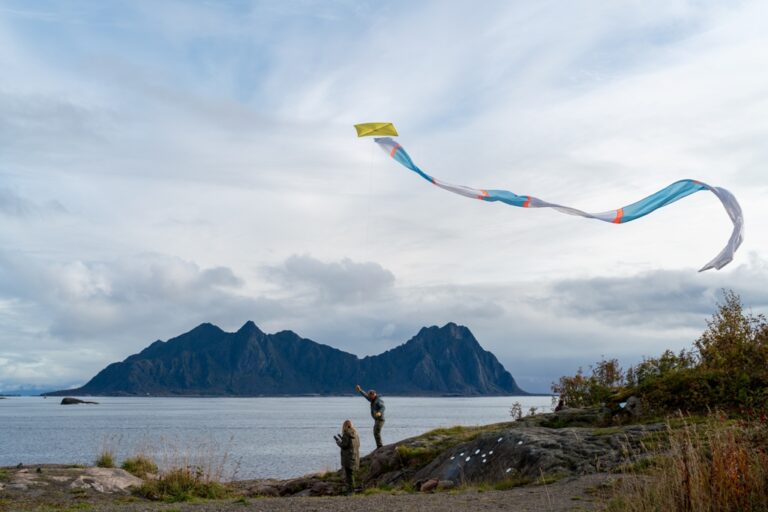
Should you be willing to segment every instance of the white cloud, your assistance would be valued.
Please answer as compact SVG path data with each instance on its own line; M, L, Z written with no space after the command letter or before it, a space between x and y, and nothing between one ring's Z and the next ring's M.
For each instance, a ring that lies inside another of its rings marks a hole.
M764 2L655 2L638 4L466 2L375 3L351 2L245 3L241 4L133 3L73 7L67 3L5 4L0 10L0 247L4 374L29 383L53 375L72 382L156 338L171 337L205 320L233 329L249 318L268 330L287 329L359 353L376 353L406 339L423 325L455 321L468 325L514 372L539 383L579 362L624 346L657 348L691 339L721 287L733 288L759 308L764 298L756 289L768 239L764 231L768 125L765 7ZM716 199L700 193L639 221L619 227L467 200L430 187L386 158L367 140L355 140L350 124L370 120L395 120L408 151L424 169L451 182L507 189L599 212L626 204L681 177L692 177L731 189L743 204L747 238L734 263L723 272L700 275L693 271L721 249L731 227Z

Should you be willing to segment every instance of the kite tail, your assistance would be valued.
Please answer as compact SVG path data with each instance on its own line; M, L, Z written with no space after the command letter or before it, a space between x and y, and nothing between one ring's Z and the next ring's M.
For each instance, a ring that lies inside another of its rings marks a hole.
M600 220L606 222L621 224L632 221L699 191L709 190L721 201L733 224L733 230L728 243L717 256L699 270L720 269L732 261L735 253L743 240L743 216L741 208L737 200L728 190L691 179L680 180L636 202L621 208L597 213L590 213L575 208L548 202L532 196L518 195L506 190L479 189L447 183L430 176L417 167L402 146L389 137L374 138L376 143L394 159L402 165L438 187L463 196L490 202L498 201L513 206L528 208L552 208L562 213Z

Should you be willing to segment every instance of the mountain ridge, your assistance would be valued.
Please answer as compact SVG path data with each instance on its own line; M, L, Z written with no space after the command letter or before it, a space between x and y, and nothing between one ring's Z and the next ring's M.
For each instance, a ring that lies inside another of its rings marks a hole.
M267 335L250 320L235 332L229 333L210 323L203 323L188 332L165 341L158 340L120 362L111 363L80 388L50 392L48 396L79 395L102 396L275 396L300 395L348 395L356 383L379 390L382 394L434 396L525 395L513 378L490 351L485 351L468 328L451 322L443 326L424 327L407 342L374 356L359 357L328 345L318 343L287 330Z

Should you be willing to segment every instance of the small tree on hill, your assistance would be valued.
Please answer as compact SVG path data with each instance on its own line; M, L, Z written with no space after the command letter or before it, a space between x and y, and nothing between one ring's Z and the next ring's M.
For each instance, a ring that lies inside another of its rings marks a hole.
M738 372L747 373L765 369L768 361L768 325L763 315L745 314L740 297L734 291L724 291L724 303L720 304L718 310L707 323L707 329L694 343L699 355L701 367L708 369L726 371L730 373Z

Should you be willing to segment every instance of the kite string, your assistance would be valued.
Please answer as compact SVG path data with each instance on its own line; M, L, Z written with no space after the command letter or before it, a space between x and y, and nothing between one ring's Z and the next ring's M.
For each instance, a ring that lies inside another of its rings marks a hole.
M370 259L371 250L370 245L370 226L372 210L372 175L376 149L375 145L371 145L369 152L369 163L366 175L366 192L365 199L367 203L365 207L364 233L363 264L367 263ZM364 293L369 296L371 283L369 274L364 272Z

